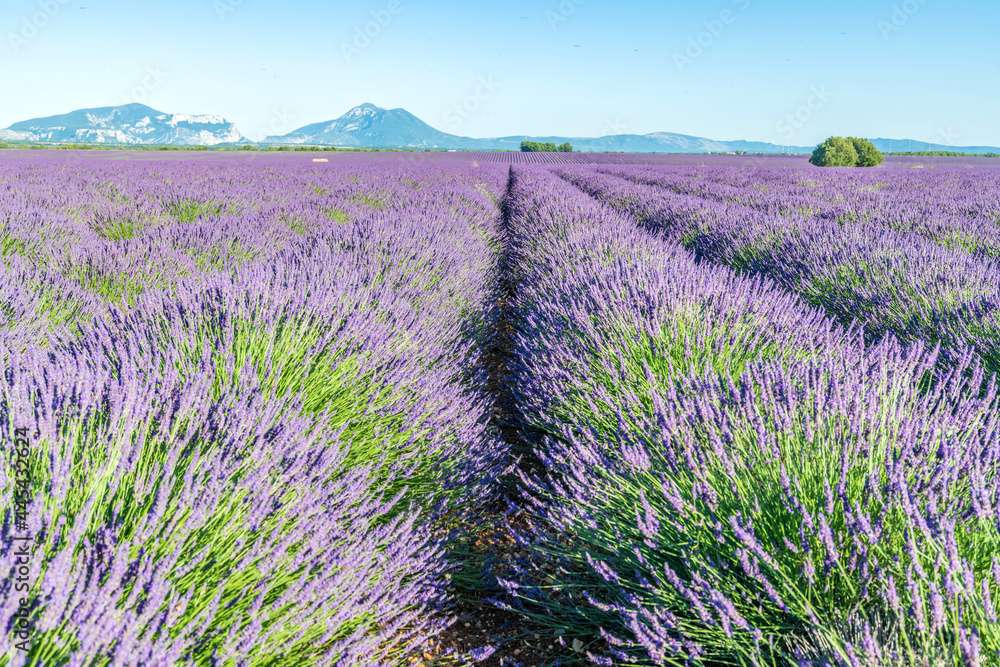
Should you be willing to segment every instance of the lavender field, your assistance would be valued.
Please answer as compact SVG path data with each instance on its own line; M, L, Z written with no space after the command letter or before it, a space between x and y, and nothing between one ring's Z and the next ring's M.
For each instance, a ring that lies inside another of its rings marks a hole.
M267 667L326 665L715 665L877 666L1000 665L1000 170L991 158L891 158L875 170L818 169L801 157L504 153L323 153L324 164L308 153L167 155L62 151L4 151L0 157L0 415L3 512L0 667L200 665ZM428 653L429 645L466 625L458 609L503 611L511 628Z

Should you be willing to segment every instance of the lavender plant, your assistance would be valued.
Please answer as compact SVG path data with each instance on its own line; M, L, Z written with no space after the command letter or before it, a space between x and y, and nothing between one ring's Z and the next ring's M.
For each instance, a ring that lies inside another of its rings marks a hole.
M890 337L872 346L766 283L750 281L694 261L670 243L643 235L629 221L595 205L542 172L521 171L515 185L515 228L523 240L525 280L518 373L525 422L553 433L539 453L548 468L543 480L524 478L526 505L544 530L518 533L519 546L529 552L512 571L497 573L507 593L496 602L589 645L602 638L608 649L587 654L592 660L673 664L860 664L922 664L932 659L958 665L993 661L1000 646L996 628L998 506L995 386L970 354L928 394L924 379L937 362L935 351L902 346ZM704 330L686 337L683 357L644 333L678 321ZM602 271L595 261L560 265L545 256L577 256L618 243L619 261ZM882 618L897 627L897 643L876 644L880 624ZM732 326L757 305L756 322ZM681 303L705 316L685 319ZM690 341L709 341L710 356ZM844 617L866 620L846 627Z
M383 497L363 468L344 468L346 429L333 429L326 414L319 419L282 417L295 412L294 397L266 400L261 387L247 382L212 398L212 365L203 363L184 381L176 372L158 378L142 360L125 356L110 368L100 335L94 334L54 362L34 354L16 355L5 376L0 428L9 435L16 426L34 434L32 462L33 493L28 530L35 540L30 596L13 592L13 579L4 582L4 618L10 618L21 596L32 600L32 651L14 654L10 632L3 637L5 653L26 658L21 664L199 664L211 658L222 664L280 664L289 658L317 664L376 664L387 656L384 630L421 618L421 606L435 603L448 567L415 512L378 526L378 520L401 499ZM425 620L400 635L404 646L441 623ZM4 566L13 567L14 554L6 553ZM8 514L5 539L14 529ZM48 364L46 376L31 371ZM10 493L12 480L5 475L4 488Z
M485 431L485 401L476 361L491 307L494 228L503 176L499 170L394 170L428 184L417 191L390 177L378 186L392 201L375 212L341 175L279 165L263 175L231 164L216 169L176 164L113 165L97 162L71 170L75 200L54 188L55 168L21 189L39 188L41 232L8 215L9 248L5 268L19 279L3 295L10 321L0 353L6 367L0 429L9 438L18 427L36 433L31 533L39 537L30 593L34 642L24 664L393 664L448 625L456 561L448 548L456 533L480 520L477 513L507 461L502 446ZM78 308L48 329L23 325L52 307L51 293L77 295ZM321 210L329 201L351 213L349 224L332 223ZM0 597L8 620L20 596L8 581ZM362 164L355 173L381 178L393 170ZM5 471L0 487L11 500L15 482ZM199 202L196 216L172 202ZM5 539L11 538L12 514L6 509ZM62 243L28 242L44 233ZM3 649L15 656L8 632Z
M7 632L1 664L396 664L448 624L451 601L492 591L497 605L518 611L578 655L606 664L997 665L1000 525L992 263L998 199L995 172L946 168L918 176L893 162L863 175L816 174L794 156L727 166L716 156L631 157L570 155L559 160L594 166L500 167L517 156L345 155L325 166L295 156L205 155L195 161L5 155L0 164L0 363L0 432L32 434L30 532L38 538L30 580L33 652L18 655ZM513 565L470 549L470 539L506 488L511 451L486 428L495 394L513 401L506 409L542 472L521 471L512 514L522 511ZM7 509L15 490L10 450L5 450L0 485ZM20 594L5 579L0 594L5 621L19 607ZM14 536L13 513L5 508L3 539ZM507 330L513 338L513 359L488 359L505 351Z
M973 346L992 372L999 369L997 336L1000 328L996 320L995 304L1000 302L1000 290L991 261L956 247L943 247L925 233L897 230L886 221L864 220L852 222L816 215L770 213L752 207L714 201L691 194L677 194L663 187L648 185L649 175L638 175L629 180L579 169L572 171L563 168L559 173L594 195L636 219L641 224L685 245L701 258L746 272L766 274L787 290L800 294L846 325L856 320L866 328L870 342L890 333L906 342L941 343L945 364L960 357L964 346ZM985 185L992 183L985 171ZM882 173L877 178L893 181Z

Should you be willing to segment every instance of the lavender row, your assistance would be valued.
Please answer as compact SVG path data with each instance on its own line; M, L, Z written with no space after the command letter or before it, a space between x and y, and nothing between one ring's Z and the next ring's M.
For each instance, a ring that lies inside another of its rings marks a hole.
M481 163L492 162L507 164L598 164L647 165L708 168L719 167L730 168L744 168L750 170L777 168L791 169L809 173L809 177L813 177L821 170L810 164L808 155L784 155L778 154L764 155L657 153L578 152L570 153L524 153L512 151L497 152L474 152L412 156L403 159L475 160ZM1000 168L1000 160L981 157L933 157L887 156L883 166L876 170L863 170L879 173L890 170L920 169L930 173L971 169L983 170Z
M693 195L726 204L733 204L794 218L804 216L845 223L871 223L899 233L913 233L944 247L965 250L977 257L993 258L1000 254L1000 172L987 169L917 173L912 170L816 170L763 168L707 169L695 174L690 170L654 168L601 168L602 172L609 173L637 182L663 187L679 194Z
M524 478L524 503L536 527L514 532L526 555L497 577L506 592L494 602L529 617L599 664L782 664L813 665L994 664L1000 657L997 597L1000 587L1000 447L996 386L970 352L931 389L926 381L937 363L936 352L888 338L872 346L762 277L741 277L723 268L701 263L677 244L647 233L541 168L515 168L510 222L521 275L515 374L524 425L547 432L538 453L547 468L543 479Z
M355 237L365 234L386 215L405 210L454 221L465 219L480 206L494 207L502 190L497 170L467 168L415 170L416 180L407 180L405 167L388 168L362 164L347 173L309 166L281 170L211 165L192 171L177 163L96 163L84 170L57 164L43 173L15 163L0 178L9 187L0 199L0 250L6 256L18 254L38 266L45 266L105 300L125 303L147 289L174 289L178 278L229 270L255 258L266 262L277 249L296 244L311 232L342 226L342 233ZM345 238L344 243L355 246L365 244L357 238ZM473 198L463 198L471 186ZM255 234L241 234L250 227Z
M637 220L640 224L681 243L702 258L743 271L766 275L788 290L802 296L844 324L858 320L873 341L890 332L905 342L941 343L944 363L957 362L965 345L973 346L992 372L1000 369L1000 315L995 306L1000 303L1000 276L991 264L960 250L944 248L915 234L897 233L873 222L845 223L839 221L771 214L747 207L728 205L585 169L569 170L564 168L558 173L594 196Z
M474 525L505 464L503 445L486 432L485 376L476 366L493 312L496 223L506 174L499 170L399 168L395 174L365 166L346 176L275 163L262 173L204 169L194 165L135 164L135 171L97 162L33 173L17 187L48 203L41 207L0 206L12 237L30 240L33 228L23 211L33 210L44 233L85 238L91 245L8 255L1 265L9 323L0 350L6 373L0 385L0 431L13 440L17 428L32 434L29 533L37 539L27 596L8 578L0 589L4 620L12 618L22 596L31 600L32 651L21 664L207 664L394 664L447 625L457 561L449 551L460 525ZM144 285L123 303L105 297L70 270L82 261L101 275L115 276L162 266L170 285ZM79 215L105 207L107 223L117 225L137 210L132 238L86 237L93 228L58 212L59 180L80 181ZM163 239L201 243L204 239L260 249L260 255L214 266L184 265ZM169 192L186 202L223 201L223 210L156 224ZM13 456L5 447L2 478L5 544L15 535ZM307 218L300 231L289 231L277 209ZM328 203L348 211L348 220L333 219L321 210ZM68 295L80 308L72 317L57 310ZM1 648L14 656L15 634L7 632ZM4 567L15 566L13 552L4 552ZM371 205L374 195L385 195L386 206Z

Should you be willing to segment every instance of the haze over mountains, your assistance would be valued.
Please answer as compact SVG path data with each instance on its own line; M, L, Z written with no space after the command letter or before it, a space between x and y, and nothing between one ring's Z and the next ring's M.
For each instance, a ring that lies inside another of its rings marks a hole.
M594 152L617 151L629 152L714 153L734 152L765 153L810 153L815 146L779 146L771 143L740 140L724 141L666 132L656 132L644 135L620 134L596 138L582 137L520 135L484 139L454 135L437 130L402 108L384 109L372 104L362 104L336 119L307 125L285 135L266 137L260 145L310 145L339 147L478 150L518 150L522 141L571 143L576 151ZM141 104L129 104L124 106L83 109L60 115L19 122L0 132L0 141L20 141L103 144L208 146L252 144L235 125L218 115L166 114ZM918 141L879 138L871 140L882 152L942 150L972 153L1000 152L1000 148L985 146L957 147Z

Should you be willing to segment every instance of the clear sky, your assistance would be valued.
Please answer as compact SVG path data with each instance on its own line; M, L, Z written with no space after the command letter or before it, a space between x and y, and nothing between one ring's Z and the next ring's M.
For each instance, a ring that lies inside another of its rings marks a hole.
M174 0L168 3L110 0L2 0L0 8L0 128L30 118L138 100L164 112L224 115L253 140L337 117L361 102L404 108L443 131L479 138L518 134L579 136L666 131L724 140L743 139L812 146L831 134L909 138L947 145L1000 145L1000 3L968 0L713 0L706 2L615 0L474 1L390 0Z

